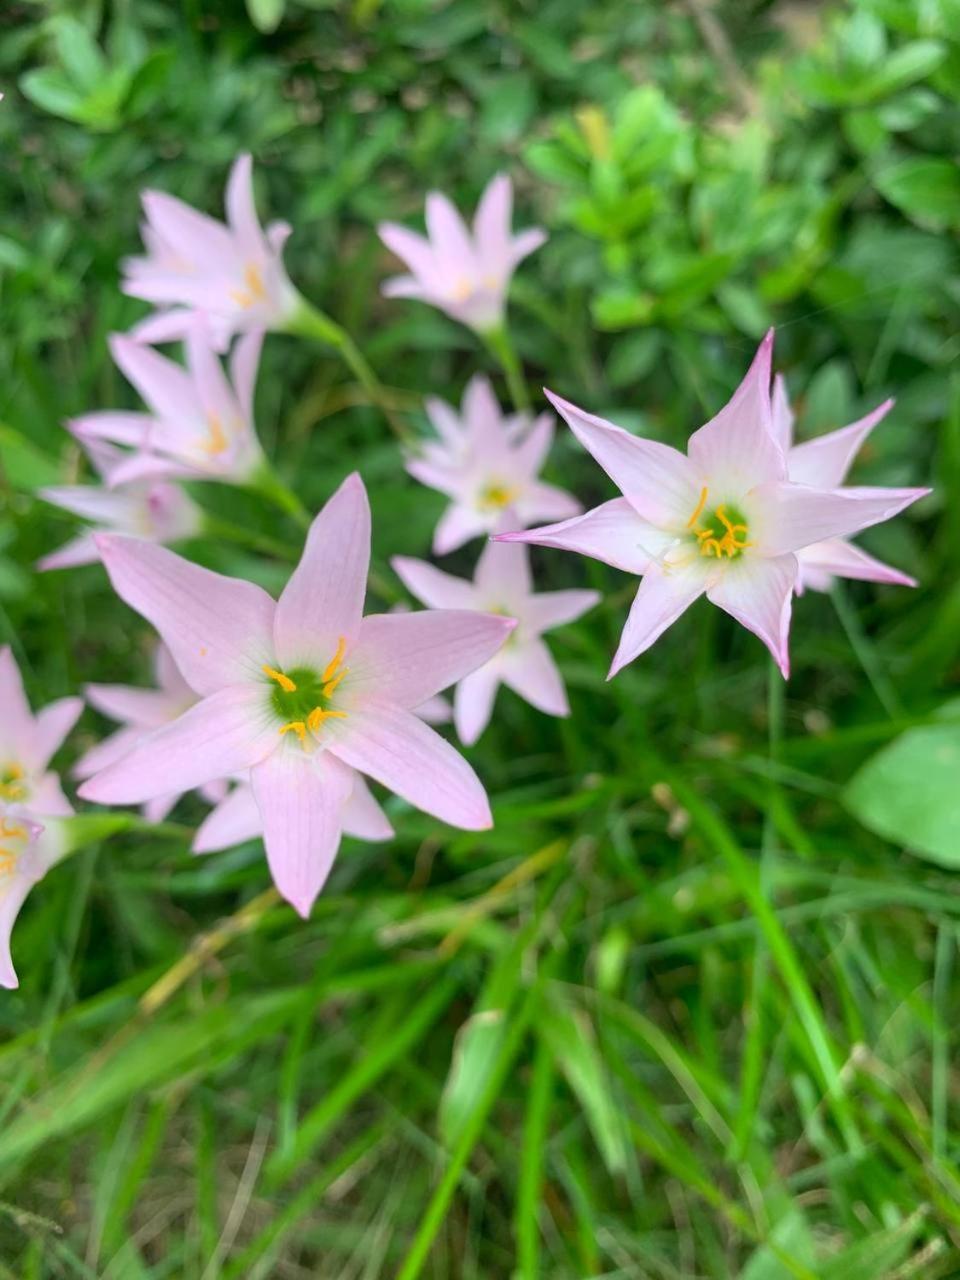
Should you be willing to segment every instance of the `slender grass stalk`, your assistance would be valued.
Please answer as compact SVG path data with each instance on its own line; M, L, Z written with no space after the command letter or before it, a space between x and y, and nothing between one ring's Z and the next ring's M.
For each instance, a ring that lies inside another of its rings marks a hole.
M482 337L488 349L500 365L505 377L512 402L516 411L522 412L530 410L530 400L524 379L520 362L505 323L497 328L486 332Z
M860 664L875 695L889 717L893 719L903 715L904 710L896 689L880 660L875 647L862 625L856 610L850 603L843 585L839 580L835 580L830 592L831 599L851 647Z
M515 1220L517 1245L518 1280L536 1280L540 1275L540 1232L538 1217L544 1170L547 1127L555 1077L554 1057L545 1041L540 1039L535 1056L524 1128Z

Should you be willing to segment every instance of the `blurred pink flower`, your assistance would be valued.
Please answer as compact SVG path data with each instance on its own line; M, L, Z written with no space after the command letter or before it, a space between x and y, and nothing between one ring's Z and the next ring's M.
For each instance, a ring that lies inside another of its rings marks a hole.
M299 297L283 268L281 251L291 229L286 222L271 223L264 232L257 216L253 195L251 157L243 153L233 164L226 190L226 224L200 212L175 197L156 191L147 191L141 196L146 220L140 226L147 256L126 259L123 292L157 305L161 310L137 326L132 335L142 342L167 342L185 337L195 312L206 317L219 350L224 350L234 333L282 329L299 307Z
M156 627L200 701L173 723L153 731L127 755L86 782L80 792L85 798L108 804L137 803L250 770L254 794L262 817L267 857L278 890L305 916L322 887L336 853L355 768L430 814L464 828L479 831L492 823L486 794L467 761L416 716L413 709L490 658L513 628L512 620L470 612L443 611L362 617L370 553L370 511L362 481L352 474L313 521L303 555L277 603L256 585L215 574L147 543L106 535L97 542L117 593Z
M562 590L533 595L528 552L524 546L489 542L481 553L472 582L450 575L421 560L395 556L392 567L413 595L429 608L465 608L513 616L518 625L503 647L483 665L457 683L453 716L460 740L469 745L476 742L489 722L497 690L502 682L536 708L552 716L568 716L569 707L563 680L542 635L553 628L575 620L599 601L599 593L592 590Z
M123 726L85 753L74 766L73 773L76 778L85 780L122 758L138 744L150 731L175 720L198 701L197 696L184 680L167 648L162 643L157 645L154 657L154 667L157 689L120 685L88 684L84 691L88 703L102 714ZM181 792L152 798L144 807L144 816L151 822L162 822L179 799ZM200 790L205 799L214 804L222 800L228 791L225 779L206 783Z
M460 413L435 398L428 401L428 411L440 434L439 441L426 444L422 456L407 461L407 470L416 480L447 495L451 500L435 531L432 547L435 555L450 552L476 536L545 519L561 519L580 513L581 505L565 491L537 479L553 441L554 425L551 415L544 413L533 419L528 414L503 415L488 380L479 376L472 379L463 397Z
M154 542L173 542L195 536L201 528L202 512L178 484L161 481L143 480L114 488L86 485L53 486L39 489L39 496L48 502L92 522L94 527L38 561L37 567L40 571L66 568L96 562L100 559L95 540L96 533L106 531L117 532ZM100 441L82 442L91 462L105 484L110 485L114 469L125 461L122 451Z
M129 337L114 335L109 339L114 361L148 405L149 413L106 411L88 413L70 421L67 426L81 442L103 440L134 449L112 465L107 478L110 487L159 478L202 478L242 484L250 480L265 463L253 422L253 398L263 333L247 333L234 344L228 381L205 324L199 320L189 326L186 335L187 369Z
M794 416L789 404L783 375L777 375L774 380L772 404L774 433L786 455L789 480L797 483L825 488L841 487L858 451L873 429L893 407L894 400L888 399L870 413L848 426L796 445L793 441ZM829 592L835 577L840 577L908 586L917 585L913 578L875 558L845 538L835 537L800 549L797 553L799 568L795 589L799 596L806 589Z
M34 715L27 700L20 673L9 646L0 648L0 841L0 986L12 988L19 984L10 958L10 935L18 913L29 890L61 856L62 846L56 819L72 815L73 809L62 790L58 776L46 767L83 711L82 699L70 697L57 700Z
M547 234L537 227L512 235L512 184L508 177L500 173L489 183L480 200L470 232L448 197L436 192L426 196L427 238L394 223L381 223L378 229L382 242L406 264L411 274L392 278L383 285L384 296L416 298L436 306L456 320L483 334L502 326L511 277L518 263L544 243Z
M727 405L689 440L686 455L666 445L638 437L547 392L548 397L623 494L579 518L539 529L502 535L503 539L571 549L643 576L610 671L611 677L645 650L702 594L762 639L786 677L789 671L788 642L792 597L798 575L797 552L816 543L846 536L892 517L930 490L816 486L791 481L783 448L774 435L770 385L772 330L761 344L749 372Z

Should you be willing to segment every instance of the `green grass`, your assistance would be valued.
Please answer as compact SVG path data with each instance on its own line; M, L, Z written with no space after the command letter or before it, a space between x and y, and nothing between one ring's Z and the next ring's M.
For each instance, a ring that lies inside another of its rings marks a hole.
M0 1277L147 1280L614 1278L645 1280L939 1280L960 1274L956 1043L960 849L949 770L938 772L936 752L955 748L960 641L960 385L957 381L960 197L950 177L960 120L960 48L951 0L875 0L812 14L812 33L767 3L712 5L721 44L684 4L393 0L316 7L290 0L275 34L203 6L68 6L118 71L111 94L89 97L107 74L56 5L11 11L0 24L0 208L0 643L12 643L35 706L94 681L147 681L149 635L95 568L38 576L31 565L75 528L34 491L83 472L61 420L86 409L134 404L107 355L105 337L143 314L118 291L118 260L137 249L138 189L160 186L215 212L232 155L254 151L261 211L294 224L288 263L298 287L351 335L385 387L403 431L424 432L423 394L457 399L472 372L485 369L508 400L495 354L427 308L378 296L390 264L372 230L379 217L417 219L426 189L444 188L467 208L498 167L516 178L519 226L542 221L552 239L520 272L510 314L525 390L538 405L541 384L652 436L679 444L727 398L768 322L807 436L843 423L893 393L899 402L858 463L857 483L935 485L934 496L862 542L921 579L917 591L857 585L796 601L789 686L771 677L761 644L703 602L610 684L604 678L632 593L624 574L559 552L533 552L541 587L598 586L604 603L550 640L571 692L572 718L549 720L502 690L492 726L468 755L492 794L495 829L463 834L388 800L398 838L386 847L348 841L308 922L275 901L259 843L196 860L187 849L204 807L191 796L158 828L134 820L78 850L33 892L13 935L21 988L0 998ZM375 511L371 609L403 599L389 557L425 554L442 501L407 478L390 424L337 354L300 338L268 337L257 402L259 430L276 469L311 513L358 467ZM299 519L250 494L195 486L216 524L188 550L198 561L278 590L301 550ZM567 432L559 432L548 475L592 506L612 490ZM65 769L107 726L89 711L58 762ZM477 543L443 561L452 572L471 573ZM67 76L74 98L52 95L41 68ZM924 832L906 801L922 785Z

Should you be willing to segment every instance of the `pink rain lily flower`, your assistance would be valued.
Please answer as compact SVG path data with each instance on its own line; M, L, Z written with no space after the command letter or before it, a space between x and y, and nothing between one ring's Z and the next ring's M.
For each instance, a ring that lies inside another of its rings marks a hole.
M893 407L894 400L888 399L867 415L847 427L794 445L794 416L790 407L782 374L774 378L773 399L773 426L775 435L786 455L789 479L797 483L827 488L842 486L858 451L873 429ZM825 592L830 590L835 578L839 577L908 586L917 586L913 578L872 556L845 538L835 537L804 547L797 552L799 568L795 590L798 595L809 589Z
M413 713L416 707L490 658L514 627L513 620L461 610L362 617L370 552L370 511L362 481L352 474L314 520L301 561L277 602L255 585L214 574L154 545L112 536L99 538L101 555L119 595L156 627L200 702L171 724L151 732L127 755L83 784L80 795L105 804L136 803L248 771L262 820L268 862L279 891L305 916L321 889L336 855L355 768L434 816L471 831L489 827L492 818L484 789L466 761Z
M57 819L72 816L73 810L61 787L59 779L47 766L80 715L84 703L74 696L55 701L34 715L27 701L20 673L8 646L0 649L0 841L0 985L11 988L19 985L10 959L10 937L14 922L29 890L63 854Z
M382 223L377 229L383 244L405 263L411 274L390 279L383 285L384 296L417 298L441 309L454 319L482 334L498 329L503 322L509 284L517 265L546 241L546 233L538 227L513 235L511 227L513 193L510 178L500 173L487 185L477 209L471 233L447 196L433 192L426 197L427 238L394 223Z
M198 211L175 197L151 190L141 196L146 219L140 227L147 255L126 259L123 292L155 304L161 309L133 330L140 342L166 342L185 338L196 312L204 315L221 351L235 333L284 329L301 302L284 269L280 254L291 229L284 221L270 224L264 233L257 216L253 195L251 156L243 154L234 161L226 189L226 224Z
M58 550L40 559L36 567L42 571L72 567L96 562L100 559L95 540L97 531L113 531L159 543L175 542L195 536L202 526L202 512L178 484L159 480L143 480L112 488L93 485L72 485L41 488L38 495L49 503L92 522L93 527L70 541ZM124 464L124 452L106 443L90 441L84 447L95 469L106 485L110 485L115 468Z
M702 594L763 640L786 678L789 672L788 641L792 598L799 572L797 553L806 547L851 534L892 517L930 490L823 486L797 482L788 474L787 459L773 429L770 377L773 331L762 342L750 369L726 407L690 437L686 455L664 444L638 437L547 392L548 397L623 495L572 521L503 537L573 550L643 576L610 671L611 677L645 650Z
M489 542L482 551L472 583L450 575L421 560L395 556L392 567L413 595L429 608L467 608L509 615L517 619L517 627L504 646L485 664L459 682L455 693L454 718L459 738L467 745L476 742L489 722L498 687L503 683L532 705L549 715L568 716L569 706L563 680L542 635L553 628L575 620L598 602L599 593L592 590L565 590L533 594L528 552L524 546Z
M428 444L422 456L406 462L407 470L416 480L447 495L451 500L435 531L432 548L436 555L450 552L477 536L546 519L562 519L579 513L583 508L569 493L537 479L553 442L554 422L550 414L504 416L487 379L474 377L465 392L459 417L453 408L435 399L430 402L431 418L440 432L440 442Z
M177 719L198 701L197 696L183 678L167 648L159 643L154 656L154 669L157 687L153 689L111 684L88 684L84 691L88 703L108 718L123 726L85 753L73 768L75 778L85 780L122 758L138 744L147 733ZM150 822L163 822L180 798L180 792L151 799L144 807L144 815ZM199 790L209 803L215 804L223 800L227 791L227 781L217 780L206 784Z
M149 479L170 478L198 478L243 484L251 480L265 463L253 422L253 400L263 334L257 331L243 335L233 347L228 380L203 322L192 323L186 335L187 369L128 337L114 335L109 339L114 361L148 405L149 412L93 412L74 419L67 426L80 441L104 440L133 449L112 467L107 481L111 487Z

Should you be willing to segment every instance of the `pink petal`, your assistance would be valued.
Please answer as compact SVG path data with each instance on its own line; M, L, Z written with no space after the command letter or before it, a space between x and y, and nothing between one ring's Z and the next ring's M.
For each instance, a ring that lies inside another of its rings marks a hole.
M229 230L221 223L178 199L163 192L147 191L142 194L142 204L149 223L169 245L174 246L177 252L190 264L209 270L227 267L236 259L234 242Z
M193 384L193 392L198 408L202 413L204 427L212 415L216 415L229 437L231 428L239 413L239 406L224 372L222 364L212 344L207 326L201 321L196 321L188 331L185 344L188 365Z
M429 724L443 724L450 723L452 719L452 711L447 699L441 695L436 695L414 709L416 715Z
M458 737L466 745L472 745L478 740L489 723L496 694L500 684L500 671L498 662L488 664L464 678L457 686L454 698L454 721Z
M129 338L144 345L159 345L182 340L185 336L196 315L191 309L176 307L158 311L139 322L129 331ZM131 293L129 281L125 281L123 288L124 293Z
M474 584L449 574L424 561L409 557L397 556L390 559L393 569L412 595L430 609L465 609L478 608Z
M529 431L513 452L513 463L521 474L535 476L540 472L552 447L555 431L555 422L551 415L541 413L534 421Z
M384 222L377 227L379 238L387 248L403 261L419 280L433 279L439 276L433 249L427 239L398 224Z
M465 430L464 426L455 410L448 404L437 397L431 396L424 399L424 406L428 419L443 442L454 448L459 448L463 441ZM479 375L475 375L468 387L468 392L474 381L486 381Z
M854 544L841 539L830 539L804 548L796 554L800 564L800 575L804 585L819 589L810 579L809 570L815 570L828 575L860 580L913 587L917 585L916 580L899 570L882 562Z
M147 822L154 824L162 823L169 815L181 797L181 793L174 794L154 798L146 802L143 808L144 816Z
M928 489L908 489L857 487L834 489L817 489L785 482L774 482L759 487L751 497L750 506L756 520L756 528L751 524L751 533L761 554L769 557L781 555L830 538L847 536L891 518L915 501L929 493Z
M695 509L699 493L694 470L685 456L669 446L635 436L601 418L587 413L545 389L546 396L569 425L579 440L606 472L640 515L658 525L683 524Z
M350 793L352 779L349 771L326 751L309 756L295 744L289 742L251 770L253 791L262 819L267 859L277 891L306 919L328 876L340 844L343 807Z
M607 678L611 679L625 666L650 647L677 618L704 592L706 585L705 575L695 570L675 570L670 572L652 571L643 576L622 634L621 639Z
M773 559L744 555L736 562L727 565L707 589L708 599L728 613L762 640L777 663L785 679L789 677L789 659L788 646L793 592L798 569L796 556L787 554Z
M427 301L432 301L428 291L417 277L407 275L388 278L381 284L381 295L388 298L412 298Z
M343 809L343 830L346 835L367 841L378 842L391 839L395 833L386 815L362 777L353 770L352 775L352 789Z
M204 417L191 378L182 367L152 349L122 335L112 334L109 340L110 349L115 363L157 416L176 424L185 426Z
M473 538L489 531L491 520L473 509L458 503L452 503L446 510L437 525L434 534L432 550L437 555L448 554Z
M117 762L130 752L144 738L144 729L125 727L114 732L85 752L75 764L71 772L76 779L84 780Z
M516 508L525 523L535 523L542 520L557 521L578 516L582 511L582 504L570 494L556 486L535 482L529 486L517 503Z
M405 463L405 468L409 475L425 486L436 489L450 497L456 497L464 486L460 469L454 470L448 465L439 465L423 458L413 458Z
M794 423L794 415L791 409L786 389L786 384L782 373L774 376L771 409L771 422L774 438L784 453L788 453L793 443Z
M530 597L525 606L522 621L525 631L538 634L572 622L599 603L601 596L598 591L587 589L569 589L538 594Z
M252 424L254 420L254 399L257 375L264 335L263 330L251 330L238 338L233 348L230 361L231 379L241 413L246 422Z
M461 275L473 279L478 273L474 246L460 214L447 197L441 193L431 192L426 196L425 215L428 235L441 271L446 275Z
M511 269L542 246L548 238L546 231L541 228L534 227L522 231L512 238L510 249L510 259Z
M504 656L500 672L502 681L529 703L546 714L561 717L569 716L569 705L562 677L546 644L541 639L532 639Z
M774 436L770 384L773 330L770 330L762 342L744 379L727 404L710 421L691 436L688 445L688 456L699 475L701 484L709 487L720 501L728 501L763 482L780 480L786 477L786 457Z
M169 457L142 453L129 456L113 468L109 480L110 487L120 487L160 479L171 479L196 478L204 472L201 466L194 466L173 460Z
M488 541L482 551L476 567L474 579L480 604L475 603L473 607L498 608L512 613L513 607L530 595L533 584L527 547L521 543Z
M56 753L80 716L84 708L83 700L78 697L66 697L49 704L38 712L35 718L33 751L31 753L31 763L35 769L42 770Z
M236 235L242 255L257 261L267 255L267 248L257 214L253 195L252 160L250 154L241 154L235 160L228 179L225 196L225 207L229 226Z
M168 693L158 689L146 689L123 685L89 684L84 688L84 694L89 704L108 718L118 723L132 725L142 730L156 728L176 717L196 697L192 693L183 700L184 705L177 706Z
M123 600L154 625L172 654L185 679L196 692L204 695L253 678L262 680L262 666L273 663L272 627L275 604L260 587L198 567L164 548L149 543L115 535L99 535L97 545L114 587Z
M413 613L372 615L363 619L355 646L349 653L349 697L360 697L364 706L368 696L412 709L488 661L502 646L516 624L514 619L473 611L447 610L430 610Z
M128 755L83 784L78 793L84 798L101 804L129 804L191 790L203 784L253 767L283 743L262 685L228 687L210 695L174 721L145 735Z
M493 824L487 797L477 776L461 755L411 712L385 703L369 706L350 715L350 732L331 740L330 748L343 762L375 779L413 805L442 820L467 830L485 830Z
M489 379L485 375L477 374L469 380L462 399L461 414L472 444L476 446L502 445L502 415L499 403Z
M856 454L872 430L886 415L894 404L893 399L888 399L865 417L844 428L804 442L791 449L788 458L789 479L793 482L820 488L834 488L843 484Z
M83 534L65 544L57 550L39 559L36 563L37 570L41 572L74 567L94 563L100 559L92 534Z
M576 552L638 575L646 572L652 560L657 559L674 540L674 534L664 532L640 517L625 497L609 501L583 515L562 522L523 532L514 532L495 535L495 540L523 542Z
M302 558L289 580L277 604L274 631L277 658L282 668L313 664L332 658L341 637L352 641L360 621L365 596L370 554L370 510L365 487L355 472L344 481L311 524Z
M15 872L0 883L0 987L8 989L18 989L19 981L11 958L11 933L17 917L26 897L36 881L34 878Z
M250 784L239 784L216 806L201 824L196 833L191 848L195 854L202 854L226 849L259 837L264 830L261 815Z
M506 273L509 269L512 213L512 183L507 175L499 173L490 181L481 196L473 223L473 231L479 257L486 268L495 267Z
M94 440L106 440L129 447L138 448L146 445L153 420L149 414L141 412L104 411L88 413L67 421L67 429L85 445Z
M116 493L89 485L44 487L37 491L40 497L47 502L80 517L91 521L110 524L122 521L133 508L128 495Z
M26 696L20 672L9 646L5 645L0 650L0 708L2 712L0 719L0 757L11 755L15 761L22 755L35 754L37 747L34 721Z
M58 775L48 771L33 781L29 802L31 813L44 820L51 817L68 817L73 815L74 809L64 794Z

